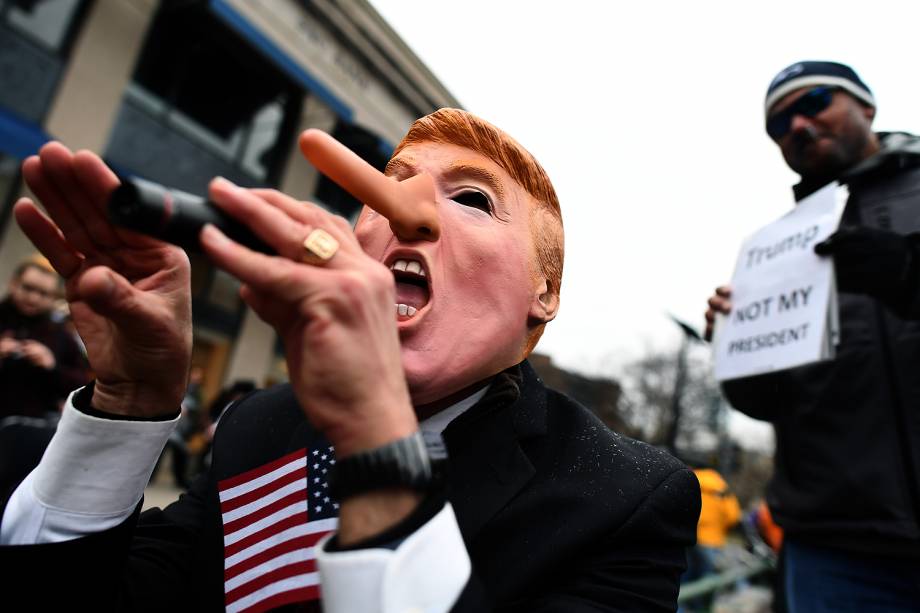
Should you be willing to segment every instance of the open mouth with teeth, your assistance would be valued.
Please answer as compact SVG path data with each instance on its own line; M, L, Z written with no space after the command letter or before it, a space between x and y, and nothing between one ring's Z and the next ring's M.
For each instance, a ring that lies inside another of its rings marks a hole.
M429 281L421 262L411 259L397 259L391 264L390 268L393 273L396 283L396 311L400 319L407 319L415 316L418 311L428 304L430 297Z

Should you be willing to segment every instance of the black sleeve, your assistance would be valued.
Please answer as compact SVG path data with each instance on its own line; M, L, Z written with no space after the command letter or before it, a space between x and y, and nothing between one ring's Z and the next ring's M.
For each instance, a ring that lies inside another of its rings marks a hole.
M156 508L147 510L140 515L130 546L130 556L124 575L127 594L128 610L211 610L223 607L223 554L220 529L221 524L215 486L207 473L197 478L179 500L163 509Z
M164 510L156 509L140 512L140 505L128 519L114 528L77 539L58 543L0 547L0 565L4 570L4 609L13 610L78 610L87 606L96 611L143 611L186 610L197 604L210 610L222 607L220 584L215 590L202 559L202 540L208 531L203 529L207 480L203 476L181 499Z
M901 304L892 308L896 313L903 318L909 320L920 320L920 233L915 233L907 236L910 245L911 253L911 265L908 270L905 282L904 298Z
M115 528L78 539L59 543L0 547L0 565L4 570L4 609L13 610L62 610L79 608L80 604L98 603L98 610L120 610L122 601L120 590L111 585L123 574L134 526L137 522L140 506L130 518Z
M724 381L721 385L722 390L732 407L753 418L768 421L774 421L782 410L787 412L794 400L794 390L798 388L789 380L788 373L784 371Z
M609 612L671 612L676 611L680 577L686 567L686 549L694 544L701 501L698 481L692 471L681 469L672 473L649 495L620 529L583 556L571 572L571 578L551 593L528 598L496 609L490 605L474 568L472 576L452 611L458 613L485 611L552 613Z

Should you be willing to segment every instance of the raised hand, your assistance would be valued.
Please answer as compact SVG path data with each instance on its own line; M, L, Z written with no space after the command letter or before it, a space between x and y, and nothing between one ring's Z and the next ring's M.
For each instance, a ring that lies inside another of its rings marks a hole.
M705 314L706 323L704 333L704 339L711 342L713 334L715 321L717 314L729 314L731 310L731 288L727 286L721 286L716 288L715 293L707 300L708 308Z
M101 411L136 416L153 416L173 413L178 409L186 387L191 350L190 266L186 254L176 247L110 225L105 208L108 196L120 181L97 155L83 151L75 154L59 143L49 143L23 163L23 177L48 212L45 216L28 197L18 200L13 211L20 227L64 279L72 319L86 347L89 360L97 379L92 405Z
M23 357L34 365L47 370L51 370L55 368L56 364L56 360L52 351L46 345L34 340L26 340L22 342L21 352Z
M17 355L21 353L21 342L11 336L0 336L0 360L8 357Z
M414 432L418 426L410 401L402 365L394 308L395 292L393 275L386 267L363 252L347 222L309 203L300 202L273 190L243 190L220 178L211 184L210 198L236 219L244 220L260 239L275 248L277 257L254 252L227 238L212 226L206 226L201 236L203 248L215 264L244 282L242 297L283 339L290 378L297 398L312 423L323 432L335 446L338 457L391 442ZM304 239L316 228L326 231L340 245L329 260L321 264L305 264Z

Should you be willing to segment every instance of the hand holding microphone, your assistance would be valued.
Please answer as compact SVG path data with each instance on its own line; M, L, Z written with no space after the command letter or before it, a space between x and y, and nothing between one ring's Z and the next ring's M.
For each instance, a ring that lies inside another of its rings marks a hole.
M362 202L388 219L395 234L406 240L436 240L440 231L435 205L434 185L429 175L421 174L401 182L385 176L331 136L318 130L307 130L300 137L300 147L306 158L321 172ZM245 226L203 198L138 178L121 178L122 182L109 199L108 210L111 221L120 226L180 246L188 252L200 252L199 235L202 227L207 224L214 225L230 238L254 250L269 254L275 251L260 240Z
M121 184L110 196L108 210L111 221L117 225L179 246L188 252L201 252L199 236L202 227L210 223L234 240L254 250L270 254L274 251L258 238L246 227L205 199L182 191L169 189L159 184L139 178L129 178L121 177Z

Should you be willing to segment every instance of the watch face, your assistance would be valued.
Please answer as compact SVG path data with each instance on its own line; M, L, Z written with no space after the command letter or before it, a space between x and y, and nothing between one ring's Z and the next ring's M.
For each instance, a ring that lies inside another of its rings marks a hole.
M417 432L412 435L377 448L358 453L338 460L332 471L331 486L335 497L341 499L364 492L392 487L406 487L420 491L426 491L440 484L443 477L441 468L447 459L446 448L439 434L433 432L429 437Z

